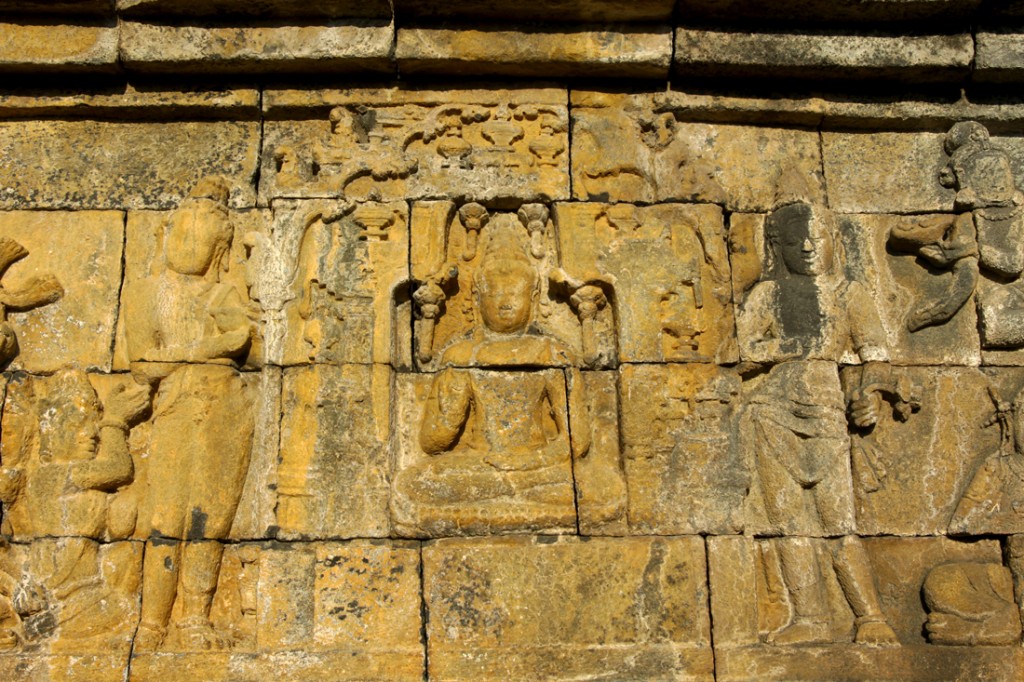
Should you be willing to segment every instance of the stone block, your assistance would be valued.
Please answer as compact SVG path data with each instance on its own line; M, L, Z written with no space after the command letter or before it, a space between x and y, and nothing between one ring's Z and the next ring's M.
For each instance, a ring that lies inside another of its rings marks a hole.
M114 211L15 211L0 213L0 239L4 244L4 280L7 327L16 336L18 351L11 364L12 369L33 372L52 372L68 365L109 371L111 364L110 344L116 323L118 292L122 275L121 263L124 235L124 214ZM17 257L14 243L20 244L28 254Z
M766 4L755 0L678 0L677 6L680 16L704 20L757 22L766 20L799 22L803 24L875 24L879 23L892 24L931 22L965 21L979 8L982 0L786 0Z
M939 176L949 160L943 149L944 135L930 132L908 133L884 132L823 132L822 139L824 170L831 208L841 213L923 213L952 211L956 191L939 183ZM1018 186L1024 185L1024 144L1018 136L993 136L992 144L1007 152Z
M214 173L228 178L231 184L231 205L236 207L254 204L256 190L251 184L258 154L259 124L254 121L188 121L170 125L156 123L86 120L0 121L0 156L7 160L0 169L0 208L95 209L120 208L170 208L176 205L199 179Z
M680 28L676 30L673 72L684 77L730 77L830 79L863 78L919 82L961 82L969 74L974 45L970 34L946 35L883 35L875 33L752 33L698 29Z
M963 543L941 538L877 538L864 540L860 552L877 590L876 602L878 613L856 621L888 624L899 646L871 646L865 640L851 641L865 626L855 629L855 617L847 593L849 578L841 585L832 566L836 556L847 562L850 548L814 547L817 567L805 580L826 600L827 625L818 633L819 638L809 642L779 641L789 631L792 635L791 594L787 581L797 579L781 569L779 540L758 540L746 537L715 537L708 540L712 618L714 625L716 680L816 680L841 678L883 680L969 680L974 678L1013 679L1022 671L1019 646L983 647L938 646L925 639L938 618L921 599L922 586L936 568L951 566L959 572L965 564L991 566L994 575L1003 575L1001 553L996 540ZM998 594L983 584L970 597L1000 599L999 615L1015 609L1003 600L1005 587L1000 585ZM991 613L966 625L981 633ZM932 601L936 609L945 606Z
M977 533L997 530L987 510L1000 502L1001 489L994 479L984 484L985 475L978 475L988 459L1000 450L1001 428L995 416L996 398L1012 402L1024 377L1018 369L987 370L983 372L972 368L894 368L897 383L903 383L921 408L903 422L886 412L870 431L855 431L852 440L852 467L859 533L863 535L944 535L952 531ZM978 504L961 502L975 476L979 479L971 494Z
M117 10L121 16L221 17L316 18L391 18L390 4L384 0L359 1L355 0L330 0L314 3L303 3L292 0L263 0L255 3L242 0L116 0Z
M830 205L838 212L861 213L915 213L947 211L951 208L954 192L941 186L936 179L947 161L942 149L942 135L934 133L909 133L823 132L822 140L823 168L828 187Z
M555 200L568 198L568 125L567 96L565 90L469 90L456 93L399 88L310 91L294 90L266 91L264 105L267 116L260 192L262 198L342 197L352 200L394 201L446 196L454 200L485 201Z
M390 494L390 464L389 431L391 422L392 370L386 365L322 365L284 370L280 454L277 466L276 524L278 536L286 539L307 538L383 537L389 534L388 502Z
M628 517L630 533L664 535L739 532L743 527L742 509L751 481L746 463L740 460L734 436L739 405L740 378L734 370L709 365L672 364L668 365L625 365L620 370L620 408L624 463L629 501Z
M904 236L936 223L941 225L951 222L951 217L931 215L899 216L874 214L841 216L840 226L847 255L847 267L856 272L874 300L886 335L892 363L904 365L977 365L980 361L980 343L973 291L977 276L977 261L969 258L943 266L922 267L923 259L912 241L908 242Z
M99 543L90 537L39 538L27 544L9 544L0 551L0 673L11 679L22 679L21 674L35 675L32 679L74 680L84 676L99 680L123 679L138 614L138 590L142 557L141 542Z
M363 202L357 204L323 200L275 200L265 228L247 234L251 251L247 267L251 277L251 293L260 303L265 362L287 366L312 363L382 363L404 368L411 365L411 306L409 298L409 226L408 205L404 202Z
M1024 36L1021 29L1001 29L996 26L989 26L990 30L979 31L976 40L976 56L973 75L978 82L993 82L997 83L1020 82L1024 75Z
M259 92L254 89L231 89L225 90L181 89L127 85L100 92L68 92L46 87L36 90L21 88L13 89L0 94L0 117L21 119L49 116L60 117L91 116L116 118L161 119L184 117L195 119L253 119L259 116Z
M656 108L653 98L620 96L606 99L600 107L573 107L573 150L572 165L574 198L591 201L614 202L693 201L723 204L730 211L764 210L773 204L776 178L764 168L779 168L785 162L795 164L810 177L821 169L817 133L798 129L766 128L678 121L671 112L663 112Z
M395 57L402 74L485 75L551 77L612 77L667 78L671 57L671 31L669 26L642 28L622 25L602 26L600 31L572 29L538 32L529 26L518 30L503 24L491 30L472 27L460 28L455 26L399 28Z
M570 406L570 427L578 442L582 436L590 442L585 454L577 454L573 466L579 532L583 535L628 535L627 495L620 434L620 402L617 373L612 371L588 372L581 374L582 398Z
M118 67L118 28L113 21L100 23L54 25L49 23L27 23L0 22L0 72L8 74L29 73L114 73Z
M217 266L222 271L218 277L223 296L237 296L244 305L252 305L248 295L253 272L248 268L246 237L265 232L270 219L266 211L256 210L218 212L199 205L194 200L185 202L178 211L130 211L127 216L124 284L121 295L121 308L115 352L115 368L123 370L131 368L131 364L146 361L192 362L203 361L182 344L175 345L169 338L159 342L159 351L145 337L153 335L154 331L145 329L159 324L150 312L156 310L155 301L168 294L161 277L172 230L183 229L216 215L212 222L222 226L230 232L229 248ZM265 325L261 319L249 320L249 311L246 319L256 327L255 338L239 362L253 366L262 364L265 356L262 338ZM179 302L179 307L200 307L190 298ZM200 325L207 323L201 311L197 311Z
M107 15L113 13L113 0L31 0L27 1L17 0L3 0L0 4L0 11L6 15L25 14L31 15L50 14L69 14L91 16L102 14Z
M513 537L501 539L453 539L429 543L423 550L429 677L437 680L578 679L602 675L633 680L713 680L703 540L697 537L661 538L541 538Z
M530 371L447 370L439 374L399 375L396 387L398 425L402 425L397 434L392 519L400 536L435 537L531 532L564 533L576 530L573 471L565 377L559 368ZM463 434L457 434L451 443L444 442L450 434L445 424L447 402L460 382L464 382L473 402ZM543 442L531 443L541 425L549 431Z
M612 282L620 362L732 362L738 359L732 310L732 285L722 212L719 206L670 204L647 207L623 204L560 203L555 206L563 264L569 272L601 274Z
M326 25L223 26L169 25L131 21L122 21L120 37L120 59L125 68L134 71L175 73L192 72L250 73L289 72L389 71L394 29L388 22L363 20L359 23L330 23Z
M612 0L542 0L522 9L515 17L528 21L605 23L612 22L668 22L672 17L673 0L641 0L637 2L626 4ZM432 19L505 20L509 17L508 6L500 1L490 0L470 4L443 2L436 0L394 0L395 14L401 19L428 20Z
M147 680L182 674L213 681L256 681L274 675L286 680L330 679L352 681L369 679L420 680L423 676L424 650L421 638L419 549L411 544L358 541L353 542L242 544L226 548L210 618L217 629L234 637L230 649L207 652L186 647L166 647L155 652L134 650L130 679Z
M412 295L416 309L414 336L417 368L433 371L448 366L470 367L479 366L607 368L617 361L613 282L592 265L567 255L557 214L545 203L523 204L518 211L489 209L477 202L434 201L414 203L412 213L412 275L417 285ZM491 305L511 296L517 304L515 315L501 316ZM489 332L508 334L503 343Z

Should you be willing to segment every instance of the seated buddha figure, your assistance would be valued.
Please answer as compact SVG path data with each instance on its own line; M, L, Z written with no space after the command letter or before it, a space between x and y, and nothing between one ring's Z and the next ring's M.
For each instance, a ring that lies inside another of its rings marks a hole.
M566 528L575 525L571 457L584 455L589 446L589 437L569 439L567 406L579 399L582 384L570 348L533 325L533 317L540 291L540 275L526 253L525 238L510 224L495 226L471 282L477 322L468 336L449 346L442 356L442 370L435 375L423 408L418 441L427 458L405 469L396 477L393 511L399 531L409 535L467 534Z

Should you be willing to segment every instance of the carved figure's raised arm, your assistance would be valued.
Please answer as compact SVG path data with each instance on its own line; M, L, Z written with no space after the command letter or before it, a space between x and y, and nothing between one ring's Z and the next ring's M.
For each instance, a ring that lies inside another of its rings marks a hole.
M95 458L77 463L72 467L70 475L73 483L81 489L114 490L132 481L134 477L134 466L128 448L128 437L130 426L148 409L150 402L149 386L135 386L129 389L122 385L115 388L105 405L104 418L100 424L100 438L98 451Z
M435 377L426 403L420 431L420 444L426 454L435 455L452 449L466 424L474 398L472 386L466 371L447 367Z

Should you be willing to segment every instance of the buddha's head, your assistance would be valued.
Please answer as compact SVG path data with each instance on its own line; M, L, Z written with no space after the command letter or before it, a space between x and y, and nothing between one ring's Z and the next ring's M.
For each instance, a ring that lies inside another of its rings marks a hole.
M539 294L539 274L526 254L524 241L517 238L516 226L499 224L495 225L488 241L481 263L474 276L474 287L482 322L490 330L505 334L521 332L529 325L533 314L533 306Z

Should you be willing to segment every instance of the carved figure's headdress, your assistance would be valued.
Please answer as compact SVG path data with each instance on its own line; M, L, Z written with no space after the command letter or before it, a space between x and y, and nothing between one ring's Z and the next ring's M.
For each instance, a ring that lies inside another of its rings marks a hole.
M944 149L948 155L952 155L958 149L968 144L973 143L979 144L983 146L989 141L989 131L981 124L974 121L962 121L953 125L947 133L944 142Z
M797 203L802 203L813 205L822 203L822 193L821 188L816 179L809 178L807 173L802 171L793 163L787 163L781 169L776 181L775 194L773 205L773 210Z
M226 205L228 201L230 192L230 186L227 180L220 176L208 176L198 181L188 195L191 198L203 198L210 199L219 203Z
M490 275L514 276L529 282L536 293L540 283L540 274L527 254L528 244L525 231L513 214L501 214L491 221L486 234L487 238L480 262L473 276L474 290L485 291L490 283Z
M527 254L528 244L525 230L514 216L507 214L502 214L492 220L486 232L486 240L482 257L478 271L498 266L523 268L530 269L534 278L539 276L532 262Z

